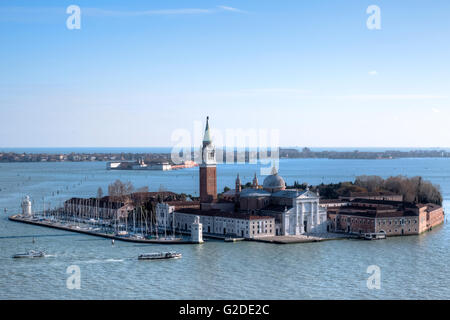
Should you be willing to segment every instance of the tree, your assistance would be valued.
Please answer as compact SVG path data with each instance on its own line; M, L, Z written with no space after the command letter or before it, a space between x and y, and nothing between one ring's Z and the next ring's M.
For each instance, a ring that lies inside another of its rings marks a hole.
M226 192L230 190L230 188L226 186L224 188L224 192Z
M141 187L135 190L135 192L149 192L149 190L148 186L144 186L142 187Z
M378 191L379 188L381 188L384 182L384 179L378 176L371 175L373 176L361 175L363 176L358 176L355 181L355 185L357 185L364 188L369 192L373 192Z
M112 197L120 197L131 194L134 190L134 186L129 181L125 183L119 180L116 180L116 181L108 186L108 195Z

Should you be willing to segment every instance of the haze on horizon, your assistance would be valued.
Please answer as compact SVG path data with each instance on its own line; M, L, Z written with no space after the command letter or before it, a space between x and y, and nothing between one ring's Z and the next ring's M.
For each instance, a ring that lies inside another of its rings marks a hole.
M173 146L172 133L179 128L198 134L198 123L203 124L208 115L212 128L224 132L228 129L279 130L281 146L334 147L404 147L409 148L450 147L450 62L449 21L450 1L436 0L431 7L424 1L330 1L188 1L129 1L125 3L96 1L19 1L13 3L1 2L0 7L0 39L4 50L0 50L0 148L25 147L112 147ZM66 8L73 3L81 7L81 30L68 30ZM374 3L381 8L381 30L368 30L366 8Z

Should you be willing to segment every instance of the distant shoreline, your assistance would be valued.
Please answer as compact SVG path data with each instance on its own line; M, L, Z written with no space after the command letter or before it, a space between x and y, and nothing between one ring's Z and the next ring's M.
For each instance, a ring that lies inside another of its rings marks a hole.
M98 152L99 148L92 148L91 153L88 147L82 152L67 152L55 153L43 152L39 153L25 152L0 151L0 163L27 162L74 162L97 161L101 162L108 161L136 161L143 158L147 163L157 162L171 162L171 152L160 152L164 148L155 148L155 152ZM365 160L384 159L415 158L450 158L450 150L438 149L402 150L368 151L361 150L343 151L327 150L317 151L307 148L300 149L294 148L280 148L277 158L282 159L361 159ZM255 160L266 158L271 158L272 154L269 152L264 157L260 157L256 151L234 151L234 159L244 160L248 163L250 159ZM225 160L225 152L223 152L223 163L229 162Z

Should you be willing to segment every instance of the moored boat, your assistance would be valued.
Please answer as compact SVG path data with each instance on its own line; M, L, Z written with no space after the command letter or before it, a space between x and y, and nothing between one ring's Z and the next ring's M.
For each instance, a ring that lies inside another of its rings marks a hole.
M169 259L175 259L183 257L181 253L173 252L157 252L155 253L147 253L139 255L138 258L140 260L150 260Z
M375 240L386 239L386 234L382 232L378 232L380 233L367 233L361 234L361 236L360 237L366 240Z
M244 238L238 238L228 237L223 240L226 242L235 242L244 240Z

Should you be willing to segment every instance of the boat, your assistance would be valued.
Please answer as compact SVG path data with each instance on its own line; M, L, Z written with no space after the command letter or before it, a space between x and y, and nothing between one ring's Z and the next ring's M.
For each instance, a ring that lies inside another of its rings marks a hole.
M46 254L42 251L41 251L30 250L25 253L16 254L11 257L16 258L33 258L44 257L45 255Z
M245 239L243 238L236 238L232 237L228 237L223 240L226 242L233 242L242 241Z
M150 260L169 259L175 259L183 257L181 253L173 252L157 252L155 253L147 253L139 255L138 258L140 260Z
M386 234L384 232L381 232L377 233L365 233L361 235L361 239L362 238L366 240L375 240L386 239Z

